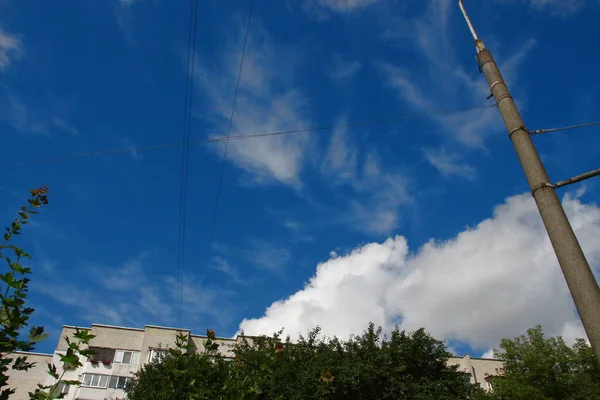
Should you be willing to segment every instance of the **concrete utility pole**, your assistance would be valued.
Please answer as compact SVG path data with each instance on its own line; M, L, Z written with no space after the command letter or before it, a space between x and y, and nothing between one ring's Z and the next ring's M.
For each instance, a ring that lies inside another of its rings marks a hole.
M478 37L462 4L463 0L459 0L459 5L475 41L478 63L486 78L529 184L533 196L535 200L577 310L596 357L600 366L600 290L582 250L555 191L555 185L552 185L543 164L527 130L512 97L490 52Z

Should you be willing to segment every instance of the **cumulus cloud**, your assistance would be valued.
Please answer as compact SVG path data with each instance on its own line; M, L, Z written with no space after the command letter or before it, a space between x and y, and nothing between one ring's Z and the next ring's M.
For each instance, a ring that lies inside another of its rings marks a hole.
M406 239L401 236L391 237L381 243L368 243L345 255L338 255L318 265L315 274L303 289L269 306L262 317L243 320L238 328L248 334L272 333L284 327L286 333L294 336L320 324L324 334L344 337L361 332L369 320L390 330L397 323L401 329L413 330L423 326L437 338L462 342L482 351L498 346L500 338L518 336L537 323L542 324L548 335L567 334L579 337L578 320L566 285L533 200L528 193L509 198L495 209L492 217L446 241L431 241L415 251L410 251ZM565 196L563 203L589 260L597 271L600 266L600 208L593 204L584 204L577 198Z
M22 42L16 35L12 34L0 29L0 72L7 68L12 60L20 55L22 50Z

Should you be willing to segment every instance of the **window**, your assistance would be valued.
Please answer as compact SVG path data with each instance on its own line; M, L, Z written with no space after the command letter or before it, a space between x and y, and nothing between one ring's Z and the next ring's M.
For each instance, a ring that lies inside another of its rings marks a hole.
M94 387L99 388L105 388L107 387L108 379L108 375L94 374L83 374L82 386Z
M112 362L114 358L115 354L115 349L98 347L90 347L90 350L92 350L96 353L90 357L94 360L102 362L109 361L107 362Z
M150 350L148 354L148 362L159 362L163 360L168 354L168 350L164 349L150 349Z
M115 355L114 362L120 364L134 365L138 365L140 356L139 352L132 351L116 350Z
M112 389L124 389L129 382L131 378L127 377L119 376L111 376L110 379L108 387Z
M60 382L56 388L53 392L54 397L55 396L58 396L62 394L68 394L70 387L71 386L64 383L65 382Z

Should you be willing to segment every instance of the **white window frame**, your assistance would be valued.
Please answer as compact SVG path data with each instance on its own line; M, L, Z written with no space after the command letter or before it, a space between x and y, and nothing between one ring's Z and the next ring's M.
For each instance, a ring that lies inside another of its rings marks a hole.
M108 388L110 389L123 390L130 381L131 377L124 376L112 375L109 380L108 383ZM122 380L121 379L125 380L124 384L120 388L119 385L119 380ZM112 386L111 381L113 381L114 379L115 384L116 385Z
M126 350L115 350L115 355L114 362L115 364L132 365L137 365L139 364L140 356L140 352L138 351ZM124 362L127 353L129 353L129 362Z
M163 360L168 354L168 350L167 349L155 348L151 348L149 352L148 353L148 358L147 362L151 363L154 362L159 362Z
M68 393L70 389L70 385L66 384L63 382L59 382L53 393L54 397L55 396L62 394L68 394Z
M81 382L82 382L81 386L95 388L107 388L109 375L89 373L84 373ZM88 376L90 377L88 382L86 384L86 379Z

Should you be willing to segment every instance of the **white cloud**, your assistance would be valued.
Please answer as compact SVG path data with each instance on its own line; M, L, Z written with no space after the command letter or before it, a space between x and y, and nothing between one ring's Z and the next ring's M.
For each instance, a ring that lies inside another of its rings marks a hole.
M349 207L344 221L357 230L376 235L388 234L400 225L400 206L410 203L412 199L408 191L409 181L405 174L381 167L381 163L378 156L372 152L364 153L362 165L358 161L359 150L355 145L349 142L345 128L339 128L334 130L325 156L321 168L323 174L337 185L344 185L350 187L354 192L354 196L349 202Z
M365 8L376 3L381 0L304 0L303 6L305 10L310 12L314 12L319 8L331 11L342 13L347 13L361 9Z
M31 106L24 103L20 97L16 94L6 85L0 84L0 120L5 122L16 130L24 134L35 135L46 137L50 137L52 132L57 130L74 135L79 134L78 130L64 119L49 114L47 110L55 107L46 105L45 107Z
M0 29L0 72L7 68L13 59L19 57L22 51L22 43L20 39L16 35L12 34Z
M79 130L73 126L63 119L58 117L54 117L51 122L53 126L61 130L69 133L75 136L79 134Z
M234 284L255 285L267 278L273 276L281 278L290 271L288 266L292 260L292 255L288 247L287 242L281 241L278 243L259 238L252 238L246 246L227 245L220 243L213 244L213 249L216 254L211 261L211 268L216 269L229 277L228 282ZM254 267L241 269L234 267L236 265L248 265ZM265 275L266 271L271 275Z
M409 71L401 66L386 62L377 63L387 78L389 86L396 90L401 100L415 109L426 111L484 104L487 96L490 92L483 76L479 74L475 65L467 72L456 57L455 42L450 42L451 33L448 27L449 2L445 0L435 0L430 3L424 16L415 19L395 18L389 21L383 37L393 45L410 46L421 64L420 68ZM487 136L499 131L502 126L496 109L483 109L469 112L434 117L445 130L452 133L451 139L472 147L482 147ZM496 58L509 85L515 82L518 69L534 45L535 41L527 39L506 61L496 53Z
M426 160L444 176L447 177L454 175L460 176L470 180L475 180L477 176L477 170L472 166L461 162L461 157L457 154L449 153L445 147L441 147L436 149L429 148L423 149Z
M367 155L360 180L354 182L353 186L358 194L365 193L369 195L368 201L364 202L357 200L352 201L351 214L358 223L355 229L378 235L388 234L400 226L400 206L410 204L413 199L409 192L409 181L407 176L401 173L387 171L382 168L377 156L372 153Z
M483 353L480 357L482 358L486 358L493 359L494 357L494 350L492 349L489 350Z
M356 179L357 165L358 149L347 143L347 128L335 128L331 136L329 146L321 167L323 174L330 177L339 183L348 182L352 182ZM347 121L338 119L335 125L343 125Z
M119 139L120 145L120 147L128 148L132 149L128 152L130 154L133 160L137 162L141 162L142 161L144 156L143 155L140 151L136 149L138 147L136 143L134 141L127 137L123 137Z
M286 248L264 240L254 240L252 243L252 249L246 251L249 260L256 266L261 269L264 269L276 274L281 274L291 259L291 252Z
M290 49L277 45L257 22L253 22L252 31L248 42L232 128L232 135L263 133L301 128L309 125L307 103L302 93L294 87L294 61L296 57ZM250 173L253 180L259 183L269 183L274 181L294 186L300 186L301 182L300 177L307 149L312 145L310 136L300 134L261 138L248 141L232 141L229 145L228 158L239 167ZM219 135L226 133L228 128L240 60L240 54L243 42L241 37L235 43L227 45L222 58L213 66L206 65L198 67L196 72L201 93L206 96L212 107L211 112L203 117L212 121L219 130ZM218 155L222 155L222 147L210 146L217 150Z
M217 256L212 258L211 267L223 273L228 276L232 283L239 284L243 283L243 281L240 277L237 269L232 266L228 261L221 257Z
M328 71L328 74L331 79L337 81L349 78L357 74L362 69L362 65L359 61L355 60L348 60L344 59L339 55L334 55L332 65Z
M77 315L92 323L104 323L135 326L149 324L172 326L177 322L177 312L179 304L178 283L174 273L170 275L155 275L149 272L150 252L142 252L117 266L90 264L75 271L56 264L51 275L44 281L32 280L32 290L76 310ZM209 315L215 318L219 324L226 325L233 316L228 304L232 294L225 290L202 284L200 279L184 270L182 274L182 297L183 325L189 324L197 315ZM218 298L219 307L214 306Z
M133 5L143 0L117 0L117 5L114 10L115 19L117 24L122 31L126 40L129 44L133 44L135 40L135 21L133 11Z
M542 11L542 10L546 10L555 15L565 17L576 13L582 9L585 4L585 0L523 0L527 3L529 3L532 8Z
M2 106L0 109L0 119L11 125L16 130L23 133L49 137L49 134L46 123L35 117L28 106L23 103L15 94L4 85L0 85L0 103Z
M366 244L345 255L340 255L318 265L315 274L304 288L287 298L271 304L260 318L243 320L238 327L248 334L272 333L283 327L292 336L320 325L324 334L344 337L361 332L370 320L389 329L398 321L401 329L413 330L423 326L437 338L463 342L480 349L489 349L497 346L501 338L518 336L536 324L541 323L548 335L576 333L577 319L570 296L533 200L528 193L509 198L494 209L494 216L444 242L431 241L415 252L411 252L403 236L392 237L381 243ZM564 205L588 258L597 270L600 265L600 208L592 204L585 205L578 199L565 196Z

